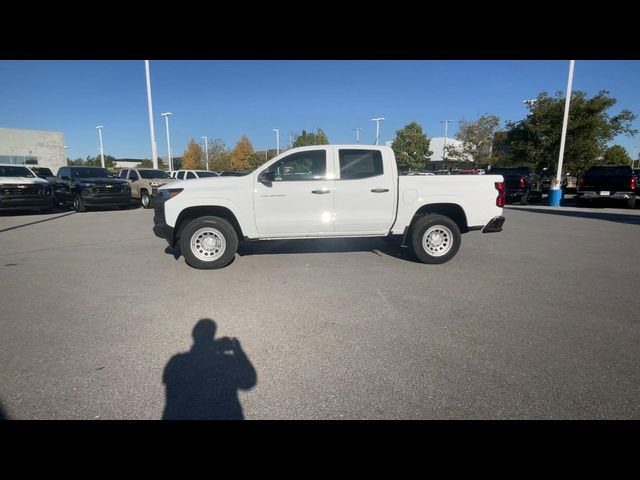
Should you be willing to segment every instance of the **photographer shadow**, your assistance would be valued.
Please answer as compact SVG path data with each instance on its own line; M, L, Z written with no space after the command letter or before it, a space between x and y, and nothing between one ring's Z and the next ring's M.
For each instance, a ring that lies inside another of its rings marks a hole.
M164 368L163 381L166 387L166 403L163 415L164 420L242 420L244 417L237 390L248 390L254 387L258 381L256 371L236 338L223 337L215 340L216 324L212 319L200 319L194 327L192 333L194 342L190 351L177 354L172 357Z

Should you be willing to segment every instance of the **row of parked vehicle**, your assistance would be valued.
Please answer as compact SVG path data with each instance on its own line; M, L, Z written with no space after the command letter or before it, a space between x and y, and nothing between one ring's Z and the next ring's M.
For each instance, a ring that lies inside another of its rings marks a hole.
M47 212L58 206L70 207L79 212L84 212L89 207L115 207L125 209L130 208L133 202L140 202L144 208L151 208L151 197L156 195L159 187L175 180L182 179L201 178L208 176L244 175L244 172L217 172L194 170L178 170L170 175L161 169L135 168L121 169L117 176L105 168L84 166L66 166L60 168L55 176L49 168L0 164L0 210L36 210Z
M591 167L581 175L577 177L568 175L564 177L561 183L561 188L566 192L576 194L576 202L578 206L589 206L596 201L604 201L621 204L630 209L635 209L636 195L640 195L640 190L637 179L640 174L640 169L633 169L628 165L601 165ZM506 195L507 202L518 202L524 206L533 201L541 201L543 194L548 194L552 177L545 171L537 173L528 167L494 167L487 173L493 175L502 175L505 181Z

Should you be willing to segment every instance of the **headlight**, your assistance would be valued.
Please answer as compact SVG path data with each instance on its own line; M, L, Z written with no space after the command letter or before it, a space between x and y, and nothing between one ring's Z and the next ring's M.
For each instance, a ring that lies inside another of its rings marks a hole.
M184 190L181 188L174 188L172 189L163 189L159 190L158 195L159 198L165 199L169 199L174 197Z
M150 185L152 187L157 187L163 184L156 182L151 182Z

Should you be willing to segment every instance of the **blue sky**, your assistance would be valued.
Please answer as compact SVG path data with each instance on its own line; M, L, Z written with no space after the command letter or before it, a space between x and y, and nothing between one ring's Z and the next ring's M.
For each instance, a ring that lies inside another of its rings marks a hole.
M523 119L527 110L522 100L533 98L542 91L565 91L569 61L348 61L151 61L151 77L156 136L159 156L167 155L165 125L160 113L171 111L170 131L174 156L181 156L191 137L221 138L231 148L242 134L247 134L256 150L275 147L275 128L280 128L280 146L288 144L288 132L323 128L332 143L355 143L355 128L359 126L361 143L374 143L375 125L370 118L384 117L381 127L381 143L394 138L396 130L414 120L420 123L429 137L445 135L442 120L474 119L483 113L497 114L502 121ZM63 131L70 158L97 155L99 143L96 125L103 125L105 153L121 158L151 158L144 61L75 61L0 61L0 127ZM610 115L625 107L640 116L640 61L595 61L577 60L573 88L594 94L601 89L608 90L618 101ZM618 137L614 142L623 145L634 158L640 147L640 137ZM457 123L450 123L449 136L455 135ZM640 130L640 120L636 120L633 127Z

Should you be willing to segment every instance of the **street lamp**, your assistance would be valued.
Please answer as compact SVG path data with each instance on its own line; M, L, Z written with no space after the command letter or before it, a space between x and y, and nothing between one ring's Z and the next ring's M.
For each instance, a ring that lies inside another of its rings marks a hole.
M65 164L68 165L68 151L69 147L66 145L64 145L63 148L64 148L65 156Z
M293 148L293 143L292 139L295 132L291 131L289 133L289 149Z
M99 135L100 144L101 164L102 168L105 168L104 155L103 147L102 132L103 126L96 126L96 129L98 129Z
M363 128L356 128L352 130L356 131L356 143L359 144L359 131Z
M161 114L165 119L166 128L167 144L168 154L169 172L171 173L173 169L172 164L172 159L170 142L169 125L169 116L173 114L170 112L161 113Z
M554 184L550 186L549 193L549 205L553 207L558 207L560 204L562 193L561 187L562 179L561 175L562 171L564 153L569 112L575 60L571 60L570 62L567 88L562 129L558 164L556 178Z
M443 149L442 154L442 160L445 161L446 159L445 154L446 156L446 150L448 131L448 124L449 122L453 122L453 120L444 120L439 122L445 124L445 133Z
M384 118L380 117L381 118L377 118L371 119L371 121L376 122L376 140L375 144L378 145L379 143L379 130L380 122L385 120Z
M276 152L277 150L276 156L280 155L279 154L279 129L274 128L273 130L276 134Z
M157 147L155 139L155 135L153 117L151 90L150 78L149 61L145 59L146 85L147 91L148 109L151 143L153 168L156 169L158 168L157 155Z
M205 140L205 154L206 164L206 168L207 172L209 170L208 159L208 140L206 136L201 137Z

